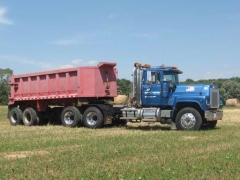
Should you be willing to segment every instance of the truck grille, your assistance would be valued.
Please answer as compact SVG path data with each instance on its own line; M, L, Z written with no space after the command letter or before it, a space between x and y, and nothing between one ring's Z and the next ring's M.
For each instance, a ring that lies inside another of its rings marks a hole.
M210 107L213 108L218 108L219 106L219 89L213 89L213 87L210 91Z

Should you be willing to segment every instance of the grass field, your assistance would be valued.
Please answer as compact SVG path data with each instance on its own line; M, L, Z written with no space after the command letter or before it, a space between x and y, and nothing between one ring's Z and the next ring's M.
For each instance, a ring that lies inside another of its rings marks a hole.
M94 130L83 128L65 128L61 126L37 126L33 127L15 126L11 126L6 117L7 107L0 107L0 179L128 179L221 179L240 179L240 109L227 108L224 112L224 117L223 121L219 122L214 130L205 130L188 132L182 131L171 131L170 126L157 124L129 124L125 127L118 127L99 129Z

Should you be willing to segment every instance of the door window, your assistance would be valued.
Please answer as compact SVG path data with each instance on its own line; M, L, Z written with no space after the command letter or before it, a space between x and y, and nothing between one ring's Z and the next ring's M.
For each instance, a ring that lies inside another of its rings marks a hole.
M156 84L160 84L160 73L158 72L151 71L147 71L147 83Z

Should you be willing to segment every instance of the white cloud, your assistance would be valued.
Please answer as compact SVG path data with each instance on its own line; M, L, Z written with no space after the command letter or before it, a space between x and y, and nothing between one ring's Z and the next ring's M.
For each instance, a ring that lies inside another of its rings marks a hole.
M39 66L44 69L54 69L55 67L52 63L41 61L36 61L21 59L23 60L19 60L20 63L25 64L37 66Z
M13 23L10 19L6 18L5 15L7 13L7 9L3 7L0 7L0 24L12 25Z
M58 69L71 68L76 67L81 63L82 66L91 65L97 65L98 61L93 60L89 61L85 61L81 59L74 59L76 60L72 60L71 63L72 64L68 64L60 66L60 68Z
M204 79L213 79L224 78L226 75L221 72L213 71L207 71L209 72L205 72L204 75Z
M88 61L87 64L91 65L95 65L99 62L98 61L92 60L90 61Z
M71 68L76 67L70 64L66 64L66 65L59 66L61 67L59 69Z
M61 65L61 63L57 63L57 65L56 66L56 61L48 61L30 60L23 57L4 55L0 55L0 65L2 61L3 62L8 62L8 63L16 65L16 67L14 66L15 68L18 67L25 67L20 69L22 70L17 72L19 73L23 73L37 71L35 72L46 70L62 69L69 68L73 68L79 66L80 63L80 66L84 66L93 65L93 66L97 65L98 61L94 60L89 61L85 61L81 59L76 59L72 60L69 64L65 64Z
M55 39L54 41L54 39L49 41L48 43L51 44L59 46L67 46L78 45L82 45L96 43L95 37L96 38L98 34L89 32L85 33L77 33L71 36L67 37L60 37L59 39Z
M81 59L75 59L70 62L73 64L78 64L84 61Z
M39 71L43 70L47 70L56 69L56 65L48 61L30 60L23 57L21 57L10 55L0 55L0 61L2 62L6 62L14 66L15 67L21 67L20 69L24 70L25 68L26 72L31 72L33 68L34 69L39 69Z

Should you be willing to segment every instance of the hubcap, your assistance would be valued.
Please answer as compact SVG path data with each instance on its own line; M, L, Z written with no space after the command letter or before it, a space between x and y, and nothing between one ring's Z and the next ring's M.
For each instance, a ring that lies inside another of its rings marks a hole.
M69 125L71 125L74 121L74 113L70 112L66 112L64 115L64 122Z
M97 114L94 112L89 112L87 115L86 120L87 118L87 123L92 126L96 125L96 124L98 120Z
M181 120L181 124L184 128L189 129L194 127L196 123L196 119L194 115L191 113L186 113L182 115Z

